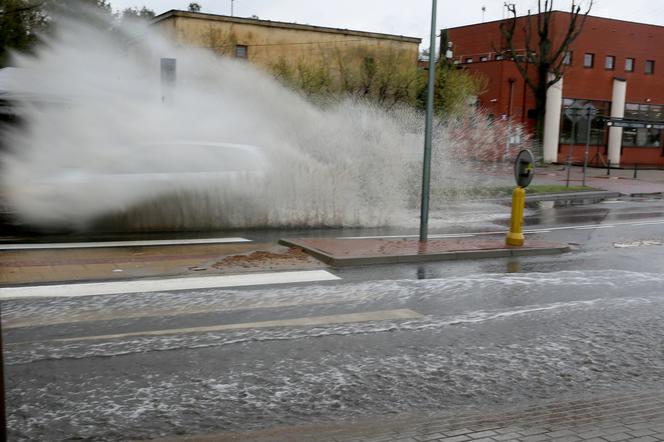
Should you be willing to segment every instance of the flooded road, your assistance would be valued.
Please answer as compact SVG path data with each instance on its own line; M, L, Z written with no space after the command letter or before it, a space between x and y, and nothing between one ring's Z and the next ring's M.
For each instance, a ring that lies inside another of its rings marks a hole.
M527 237L572 243L574 251L564 255L334 269L318 267L304 278L281 271L265 275L246 273L242 288L226 284L194 286L198 278L185 278L190 287L167 279L126 279L93 286L59 284L51 287L60 297L16 299L11 293L22 292L19 286L1 292L8 413L11 440L63 440L82 439L114 441L247 430L289 425L346 421L366 417L433 413L583 396L659 391L664 370L664 285L661 201L615 201L585 206L535 204L527 213ZM436 235L501 236L499 211L494 209L466 218L467 226L439 225ZM264 242L296 232L247 231L232 235ZM407 229L337 231L340 235L410 234Z
M664 329L659 325L664 311L664 275L623 271L559 271L550 273L469 275L455 278L328 283L280 288L167 292L64 299L4 301L3 312L7 326L5 359L7 366L9 404L22 404L10 410L10 422L17 439L42 439L89 438L109 440L163 436L179 432L189 434L334 420L397 412L432 412L459 405L471 407L587 392L634 391L659 382L664 365ZM313 326L255 326L262 322L302 318L325 318ZM233 323L236 328L224 331L201 331L199 327ZM338 319L344 315L361 313L367 315L347 324ZM389 318L396 311L414 312L411 316ZM94 315L102 312L116 319L95 320ZM155 314L158 308L169 308L171 315ZM86 320L61 323L66 317ZM11 326L28 321L31 327ZM157 330L165 334L148 335Z

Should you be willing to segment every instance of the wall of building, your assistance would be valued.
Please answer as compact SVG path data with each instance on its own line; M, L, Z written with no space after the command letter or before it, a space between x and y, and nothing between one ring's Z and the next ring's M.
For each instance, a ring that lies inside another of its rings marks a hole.
M664 54L661 50L664 45L664 27L589 16L586 21L582 32L571 46L572 62L565 70L563 89L563 97L567 99L593 100L611 102L614 77L626 79L627 86L626 101L628 105L639 104L664 105ZM454 59L464 68L485 73L490 79L489 91L479 98L485 111L498 115L507 114L509 79L516 79L516 89L519 95L513 102L523 103L523 79L512 61L495 61L497 51L505 47L500 28L501 21L497 21L448 29L448 37L452 44ZM664 165L664 134L660 134L659 146L634 147L623 144L620 164L641 164ZM569 24L570 14L563 12L554 12L552 24L556 38L559 42ZM525 106L513 107L512 117L517 120L527 119L527 110L534 108L534 99L531 91L526 89ZM580 144L573 148L573 159L582 162L585 146ZM594 65L591 69L583 66L584 53L594 53ZM563 162L567 159L567 144L562 144L559 149L558 161ZM519 32L515 45L517 49L525 47L525 33ZM648 75L645 71L646 60L654 60L654 73ZM615 56L614 69L605 69L606 56ZM633 73L625 70L626 58L633 58L635 62ZM523 29L528 18L522 17L517 20L517 29ZM649 117L664 120L664 115L650 112ZM599 150L606 156L606 137ZM590 147L593 153L597 149Z
M490 79L487 91L479 99L479 104L486 113L496 118L510 117L513 121L531 126L532 122L527 117L527 110L534 107L534 97L528 88L523 78L514 64L502 61L488 61L463 67L473 72L478 72Z
M354 51L393 52L415 64L418 56L420 39L383 34L312 26L224 16L176 11L171 11L155 19L155 25L170 33L180 44L209 48L219 53L234 56L237 45L246 46L248 60L267 68L281 59L292 60L304 59L311 64L334 56L340 52L344 53Z
M480 106L487 113L497 118L508 117L514 121L524 125L530 129L534 128L535 121L528 117L528 109L533 109L535 105L534 96L514 63L506 60L498 60L497 56L506 45L500 29L501 20L487 23L469 25L455 28L448 29L448 39L451 43L452 61L459 66L474 72L480 72L490 79L488 91L479 97ZM515 39L515 49L525 51L525 38L523 34L518 32ZM519 18L517 22L517 30L525 25L525 18Z
M649 101L664 104L664 54L661 50L664 45L664 27L593 17L589 16L583 31L571 46L573 53L573 62L565 72L566 81L564 91L565 96L599 100L610 100L613 78L617 76L627 80L627 102L645 103ZM583 68L583 56L586 52L595 54L595 64L593 68ZM645 60L655 60L655 73L651 75L644 74ZM604 68L605 57L609 55L615 56L615 68L611 71ZM634 72L625 72L625 61L627 57L636 59Z

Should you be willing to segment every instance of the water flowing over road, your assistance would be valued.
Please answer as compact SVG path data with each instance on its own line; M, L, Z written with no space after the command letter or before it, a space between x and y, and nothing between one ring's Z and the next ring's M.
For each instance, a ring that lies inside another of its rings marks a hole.
M452 406L476 406L590 392L636 391L659 382L664 365L661 357L664 329L658 326L664 311L664 275L624 271L556 271L548 273L512 274L483 274L437 279L328 283L302 286L150 293L79 298L4 301L3 316L8 328L6 350L10 403L22 404L9 415L19 438L95 437L98 441L170 435L174 428L187 433L258 428L326 419L332 420L416 410L432 412ZM255 326L263 321L287 320L302 317L324 317L327 322L309 326ZM197 327L233 323L236 328L224 331L199 331ZM340 316L364 312L367 319L343 324ZM413 316L389 318L394 311L411 311ZM164 335L147 335L154 330L167 330ZM374 311L388 314L372 320Z

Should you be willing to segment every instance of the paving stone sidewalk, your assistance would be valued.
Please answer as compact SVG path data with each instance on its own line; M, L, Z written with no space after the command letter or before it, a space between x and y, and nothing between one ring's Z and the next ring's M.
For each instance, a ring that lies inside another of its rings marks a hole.
M503 407L488 408L481 412L451 412L425 416L393 416L353 422L295 427L286 427L243 433L225 433L193 437L161 439L160 442L228 442L232 441L271 442L302 441L335 442L493 442L509 441L530 442L550 441L571 442L579 441L594 442L611 442L626 441L649 442L664 441L664 391L651 391L647 393L605 397L575 398L564 401L524 404L507 408Z
M82 282L154 277L209 276L249 272L294 270L324 268L324 264L307 255L276 244L240 243L233 244L191 245L124 247L80 249L27 250L6 251L0 254L0 285L39 284L62 282Z
M612 169L608 176L605 169L595 168L589 168L587 172L586 185L595 188L619 192L626 195L664 194L664 170L638 170L635 179L633 169ZM538 167L533 184L553 184L564 185L567 180L567 171L563 165L550 165L543 167ZM579 166L573 166L570 175L570 185L577 186L582 184L583 168Z
M322 261L336 267L362 265L421 262L464 259L476 259L519 256L530 256L563 253L570 251L570 246L565 243L529 239L520 247L506 245L504 234L495 238L450 238L438 239L432 238L425 242L420 242L418 238L376 238L356 239L334 238L305 238L280 240L280 244L302 249Z

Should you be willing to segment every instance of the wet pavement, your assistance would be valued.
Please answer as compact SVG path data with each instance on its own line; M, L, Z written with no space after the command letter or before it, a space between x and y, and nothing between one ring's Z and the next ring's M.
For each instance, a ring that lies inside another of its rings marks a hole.
M664 193L664 170L638 170L634 178L634 168L611 169L607 175L607 169L599 168L588 168L587 173L586 185L595 188L619 192L625 195L636 195L659 194ZM539 184L550 184L567 185L567 170L564 165L550 165L537 168L534 183ZM570 185L579 187L583 182L583 166L572 166L570 176Z
M656 442L664 439L664 395L662 391L623 396L615 395L596 397L589 395L584 397L568 398L564 401L549 401L520 404L514 407L486 407L480 412L469 412L463 409L427 415L402 415L345 422L341 425L327 424L277 428L250 432L224 433L187 437L159 439L159 442L229 442L233 441L272 442L291 441L358 442L369 441L388 442L464 442L480 440L484 442L514 441L523 442L560 441L588 441L595 442L622 441Z
M138 277L188 276L213 275L254 271L272 271L325 267L321 262L275 244L282 237L309 238L343 238L370 239L379 237L404 236L418 237L416 214L412 214L414 221L403 227L360 229L277 230L267 231L201 232L187 237L197 239L210 239L228 236L249 238L251 242L244 243L155 246L136 246L82 249L5 250L0 256L0 284L16 284L95 280L117 280ZM660 197L615 199L604 201L548 201L529 203L526 210L525 223L527 241L579 242L574 233L570 239L567 229L559 235L543 237L531 235L552 228L554 233L558 229L591 228L595 226L601 228L632 223L636 226L645 221L664 219L664 200ZM445 244L452 244L462 236L470 245L473 241L490 239L484 234L495 234L491 239L495 244L502 243L509 221L509 207L501 204L471 203L450 206L450 214L443 211L432 211L430 234L433 240L438 235L447 236ZM132 234L97 236L56 236L41 238L39 242L79 244L83 241L155 240L158 235ZM183 235L163 235L161 239L184 240ZM0 246L16 242L18 238L6 238Z
M281 239L281 244L300 248L324 262L336 267L355 265L369 265L393 263L420 262L465 259L477 259L518 256L529 256L562 253L570 251L570 247L565 243L559 243L530 239L521 246L506 246L504 238L467 238L449 237L441 239L433 238L420 242L418 238L357 238L353 239L339 238Z
M660 396L664 357L662 318L664 314L664 249L662 199L609 200L592 205L536 204L528 207L527 239L575 243L575 251L561 255L324 269L340 280L260 286L171 290L55 298L2 300L11 440L123 440L212 435L199 440L446 440L576 440L602 436L603 440L658 440L662 425ZM184 275L201 275L184 264L207 262L211 273L226 257L216 245L108 249L113 259L143 252L147 270L153 257L189 255L192 260L179 266ZM466 236L503 240L505 218L490 214L464 226ZM285 232L241 233L256 243L228 246L237 269L251 262L251 248ZM328 230L334 236L382 235L408 229ZM462 226L439 225L435 233L455 235ZM65 253L61 250L32 255L33 262ZM103 252L93 248L78 256L101 259ZM3 253L15 257L36 251Z
M141 277L194 276L212 275L253 271L268 271L325 267L315 259L298 253L288 248L272 244L248 242L239 244L148 246L78 249L56 249L5 251L0 256L0 284L14 285L77 281L115 280Z
M659 326L664 309L664 278L661 274L630 271L552 271L545 273L511 274L472 274L441 279L344 282L262 289L257 288L133 294L86 298L4 301L2 314L11 321L31 319L32 327L10 328L5 332L9 403L22 404L9 413L15 439L59 440L70 437L112 440L231 431L335 421L403 413L432 413L464 407L468 411L493 405L515 406L527 401L594 395L635 394L662 386L664 328ZM226 323L254 324L260 321L374 312L407 308L421 316L300 327L244 328L229 331L199 333L182 331L186 327ZM105 312L115 319L39 325L88 312ZM163 336L142 336L140 330L174 330ZM169 316L154 314L158 306L172 310ZM89 340L63 341L88 336Z

